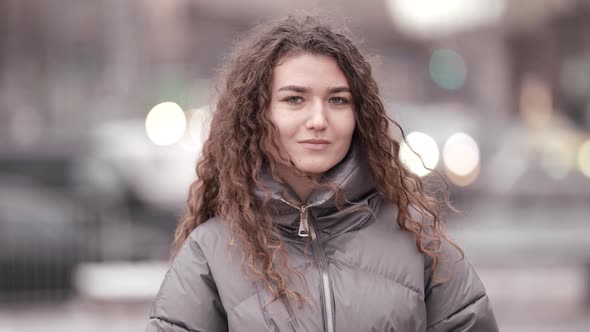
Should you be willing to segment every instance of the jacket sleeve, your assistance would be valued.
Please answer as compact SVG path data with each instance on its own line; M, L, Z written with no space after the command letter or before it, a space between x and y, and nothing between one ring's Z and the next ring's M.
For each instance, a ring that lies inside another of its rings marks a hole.
M465 259L461 259L460 253L448 241L443 241L441 245L439 265L434 277L441 280L436 282L431 276L432 263L428 258L425 271L425 300L427 312L427 332L497 332L498 328L491 306L490 302L483 285L470 263Z
M208 332L227 331L227 318L218 293L217 288L202 250L196 241L189 237L185 242L173 261L165 277L152 308L146 332Z

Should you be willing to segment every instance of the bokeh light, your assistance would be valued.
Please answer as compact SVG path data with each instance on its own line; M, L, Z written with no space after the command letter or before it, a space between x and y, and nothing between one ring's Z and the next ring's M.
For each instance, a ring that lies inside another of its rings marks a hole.
M438 36L455 32L478 26L484 25L499 21L503 14L506 8L506 0L440 0L436 1L428 0L386 0L386 8L394 24L399 28L407 32L426 37Z
M563 139L553 139L546 142L541 152L541 160L540 160L542 168L546 171L548 175L557 180L564 179L567 175L574 167L575 155L569 145Z
M446 171L447 178L454 184L458 186L463 187L467 186L473 183L478 177L480 173L480 164L478 163L474 169L470 172L468 174L462 175L458 175L452 172L447 168L445 169Z
M586 176L590 178L590 139L588 139L581 145L578 151L577 156L577 165L580 171Z
M164 102L157 105L151 109L146 118L146 131L148 136L153 143L160 146L166 146L176 143L183 135L186 128L186 120L185 115L180 106L172 102Z
M412 132L406 136L406 140L401 144L400 151L400 159L406 166L411 171L415 174L422 177L430 173L437 165L439 160L439 149L434 139L425 133L419 132Z
M452 50L446 49L440 49L435 51L434 51L430 58L429 67L430 76L435 83L442 88L450 90L456 90L462 87L466 81L467 73L467 69L464 61L460 54Z
M202 151L202 146L207 139L209 135L212 113L208 106L198 108L189 110L185 113L187 118L187 129L185 134L179 142L179 145L185 150L189 152L195 152L198 154Z
M478 166L480 162L480 157L479 148L475 140L466 133L458 132L449 137L443 148L443 160L445 165L449 172L459 176L466 176L473 172Z
M212 113L208 107L201 107L201 108L190 110L190 118L188 126L188 131L191 138L195 143L202 145L209 135Z

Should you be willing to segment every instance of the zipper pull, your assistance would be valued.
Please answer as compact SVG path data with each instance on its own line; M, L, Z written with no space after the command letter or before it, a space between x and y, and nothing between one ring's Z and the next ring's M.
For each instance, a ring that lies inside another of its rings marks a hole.
M309 235L308 220L308 216L307 207L301 207L300 214L300 222L298 234L301 237L308 237Z

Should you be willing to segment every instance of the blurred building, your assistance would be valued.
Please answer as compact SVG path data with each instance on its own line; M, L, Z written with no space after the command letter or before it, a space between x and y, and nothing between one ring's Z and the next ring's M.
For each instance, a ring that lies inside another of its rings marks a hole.
M303 10L331 17L338 23L344 22L369 57L387 107L404 128L414 146L450 182L453 198L468 213L454 230L471 258L484 272L503 305L534 302L547 314L546 303L578 303L590 289L589 205L590 197L590 0L391 0L343 1L149 0L128 1L110 0L75 1L0 0L0 240L1 264L15 274L0 280L0 303L6 298L6 288L29 288L26 299L43 299L41 288L59 288L72 297L76 272L91 281L101 266L80 266L90 262L130 274L129 270L111 262L166 260L173 228L181 212L201 142L206 136L208 111L215 103L215 74L238 38L253 24ZM163 102L182 116L182 133L169 144L157 144L146 130L146 116ZM528 288L513 281L532 277L541 281ZM561 319L588 315L582 308L581 313L560 315ZM18 285L15 281L25 275L34 276ZM36 243L34 250L26 251L24 243ZM41 273L45 263L58 268ZM84 291L92 292L94 283L89 281ZM507 309L504 316L519 321ZM558 285L562 278L570 287Z

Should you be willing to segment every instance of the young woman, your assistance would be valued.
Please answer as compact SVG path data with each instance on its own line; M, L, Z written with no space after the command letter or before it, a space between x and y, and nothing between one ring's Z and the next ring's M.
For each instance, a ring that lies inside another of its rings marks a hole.
M440 214L440 202L425 194L422 180L408 171L399 160L400 145L389 133L390 120L382 103L369 65L349 39L312 17L301 19L287 18L273 25L259 28L238 49L223 73L224 84L219 96L208 139L196 168L198 179L190 187L187 211L176 231L174 258L154 304L147 331L448 331L498 331L495 319L483 285L459 248L445 236Z

